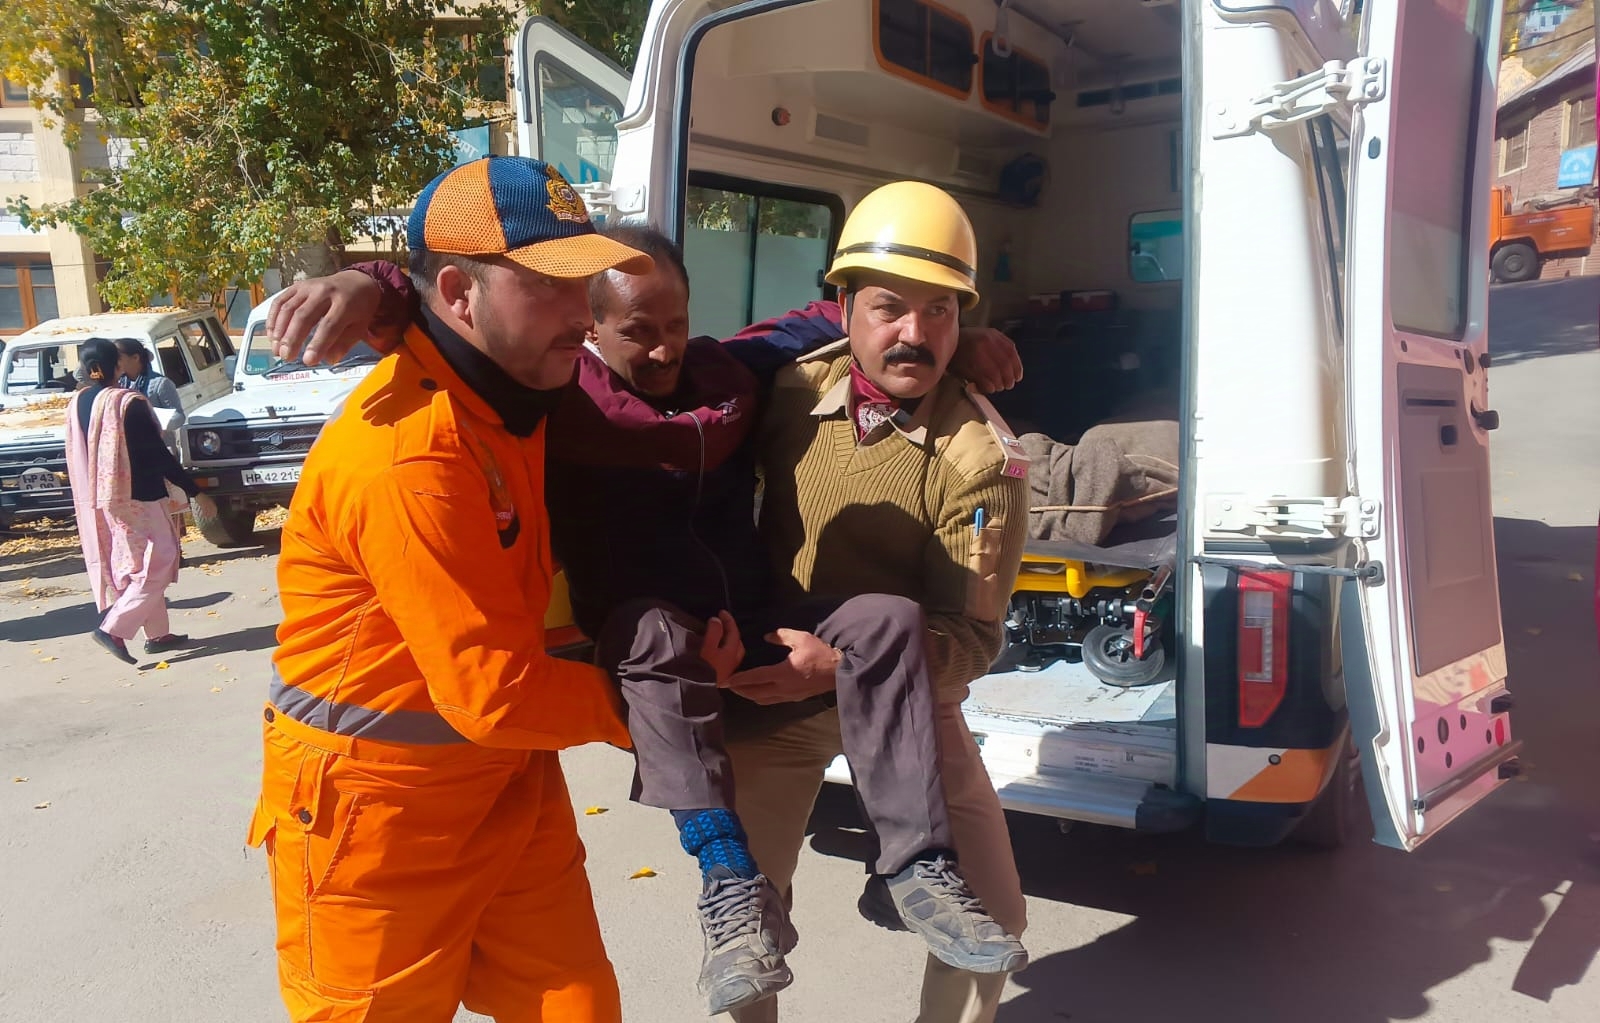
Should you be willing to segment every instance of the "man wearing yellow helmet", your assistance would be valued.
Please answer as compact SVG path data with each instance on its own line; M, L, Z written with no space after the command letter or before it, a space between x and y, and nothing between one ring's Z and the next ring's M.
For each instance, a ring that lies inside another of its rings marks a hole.
M809 595L902 594L920 603L926 615L925 648L938 692L938 736L943 783L962 872L999 929L1019 936L1025 925L1025 905L1002 810L960 711L970 683L986 672L1002 647L1002 624L1026 539L1026 465L1009 431L987 403L947 370L956 349L960 312L976 304L976 242L970 222L952 196L929 184L900 181L877 189L858 204L844 226L828 281L840 288L846 338L780 372L767 410L760 452L764 481L760 526L777 571L780 598L798 601ZM788 889L823 772L841 749L838 709L760 726L761 708L729 724L737 807L757 860L780 891ZM919 1023L992 1021L1006 975L964 973L929 958ZM876 878L860 901L862 915L885 926L895 927L900 893ZM829 690L832 681L821 673L766 690L763 702L804 701ZM747 331L744 336L813 329L814 318L791 314ZM740 1023L776 1019L776 998L735 1014Z

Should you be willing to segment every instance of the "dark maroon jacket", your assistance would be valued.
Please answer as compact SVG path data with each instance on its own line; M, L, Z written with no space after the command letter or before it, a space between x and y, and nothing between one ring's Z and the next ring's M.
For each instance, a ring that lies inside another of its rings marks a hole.
M740 618L767 605L769 560L755 527L756 462L753 441L764 390L779 370L803 354L843 336L838 305L819 302L745 330L723 343L704 337L692 339L685 353L678 392L668 400L647 399L630 391L597 354L587 351L579 358L577 376L548 417L546 491L554 553L565 569L577 624L593 639L612 609L637 597L668 601L703 619L725 609ZM402 326L418 314L417 295L397 265L377 261L351 267L377 279L385 295L373 328L376 334Z

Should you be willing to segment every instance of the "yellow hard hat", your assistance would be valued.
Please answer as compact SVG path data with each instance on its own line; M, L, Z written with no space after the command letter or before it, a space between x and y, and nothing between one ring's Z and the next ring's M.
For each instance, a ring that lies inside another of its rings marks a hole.
M914 181L900 181L881 186L863 198L850 214L842 228L838 249L825 280L837 286L849 286L851 274L858 271L873 271L936 286L947 287L959 293L962 309L970 308L979 300L976 284L977 247L973 227L961 207L951 195L936 186Z

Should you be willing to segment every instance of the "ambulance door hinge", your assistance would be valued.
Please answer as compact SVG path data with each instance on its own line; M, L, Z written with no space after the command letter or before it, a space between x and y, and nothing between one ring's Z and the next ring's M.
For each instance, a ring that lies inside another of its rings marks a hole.
M1348 62L1331 60L1317 70L1294 79L1276 84L1266 92L1248 100L1229 101L1213 104L1210 117L1212 136L1217 139L1240 137L1259 131L1266 132L1288 127L1343 107L1353 107L1380 100L1387 94L1387 62L1381 58L1367 57Z
M1354 497L1300 497L1274 496L1265 498L1242 495L1211 495L1204 502L1206 532L1214 534L1227 533L1250 536L1295 537L1310 539L1334 537L1373 539L1378 536L1380 508L1377 502Z

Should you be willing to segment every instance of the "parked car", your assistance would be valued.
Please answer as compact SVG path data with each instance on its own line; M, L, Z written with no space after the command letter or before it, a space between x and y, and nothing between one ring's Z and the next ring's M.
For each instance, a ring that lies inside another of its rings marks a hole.
M186 464L217 507L214 517L192 509L197 526L208 541L220 546L237 546L250 542L258 513L290 502L306 456L324 424L381 356L366 344L360 344L339 364L309 367L298 361L286 362L275 357L264 327L276 294L251 311L245 331L242 354L233 368L232 391L189 411L185 431Z

